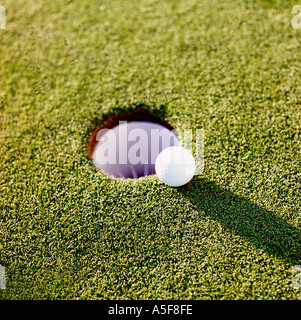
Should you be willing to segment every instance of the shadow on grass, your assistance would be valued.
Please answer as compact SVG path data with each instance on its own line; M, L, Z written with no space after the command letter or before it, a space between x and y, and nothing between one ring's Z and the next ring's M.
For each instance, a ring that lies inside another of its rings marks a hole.
M274 213L260 206L255 204L246 198L241 197L203 178L194 178L188 187L179 188L179 192L189 199L196 209L201 211L214 220L218 221L221 225L230 231L246 239L259 248L282 259L291 264L300 264L301 260L301 231L297 228L291 225Z

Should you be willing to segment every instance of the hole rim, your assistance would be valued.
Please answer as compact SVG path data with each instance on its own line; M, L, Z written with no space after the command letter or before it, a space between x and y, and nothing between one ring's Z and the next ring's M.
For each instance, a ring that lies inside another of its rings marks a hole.
M87 150L88 159L92 160L93 152L97 143L97 134L100 130L105 129L111 129L119 125L119 121L125 121L129 122L138 121L144 122L143 121L156 123L161 125L169 130L174 132L177 135L175 128L167 121L156 115L151 111L145 108L141 107L136 109L125 112L121 114L114 114L110 115L107 119L100 120L90 136L88 143Z

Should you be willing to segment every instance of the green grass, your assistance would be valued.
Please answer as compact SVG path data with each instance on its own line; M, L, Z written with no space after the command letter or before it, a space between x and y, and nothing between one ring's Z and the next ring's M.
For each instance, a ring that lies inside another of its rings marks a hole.
M301 71L300 30L294 30L291 25L293 3L289 1L247 0L182 0L157 1L92 0L14 1L1 0L7 12L7 29L0 31L0 104L1 126L0 173L0 264L7 268L6 290L0 290L0 299L301 299L301 289L292 289L292 267L301 263L301 208L300 99ZM205 129L205 171L188 185L179 189L166 187L154 176L124 181L105 176L86 157L86 145L96 120L115 112L128 110L142 103L179 129L196 127Z

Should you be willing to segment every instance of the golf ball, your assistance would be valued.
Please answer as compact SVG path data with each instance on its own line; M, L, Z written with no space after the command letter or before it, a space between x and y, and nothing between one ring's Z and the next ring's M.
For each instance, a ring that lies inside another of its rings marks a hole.
M196 171L196 167L195 160L190 151L182 147L178 146L173 146L165 149L160 153L156 159L155 166L155 170L157 175L162 182L170 186L174 187L178 187L187 184L193 177Z

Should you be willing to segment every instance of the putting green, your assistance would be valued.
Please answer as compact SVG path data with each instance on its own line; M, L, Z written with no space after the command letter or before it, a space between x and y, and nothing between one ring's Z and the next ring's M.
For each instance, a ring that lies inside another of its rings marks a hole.
M293 18L291 1L245 0L175 0L171 1L147 0L136 1L114 0L35 1L3 0L0 4L6 8L6 30L0 30L0 104L1 126L0 173L0 264L6 269L6 290L0 290L0 299L301 299L301 289L294 289L292 267L301 264L301 198L300 109L301 59L300 44L301 30L293 29L291 22ZM134 109L142 104L177 128L203 128L205 133L205 170L186 186L179 188L166 187L155 175L135 180L119 180L106 176L93 166L86 153L88 141L97 121L112 114Z

